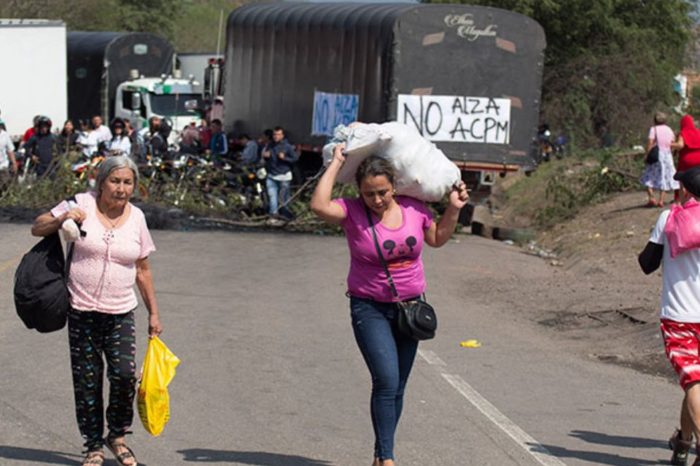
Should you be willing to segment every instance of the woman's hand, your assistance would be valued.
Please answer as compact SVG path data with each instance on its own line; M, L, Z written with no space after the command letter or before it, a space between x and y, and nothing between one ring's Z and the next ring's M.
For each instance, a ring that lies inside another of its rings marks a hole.
M86 216L85 212L78 208L74 208L63 214L55 218L50 211L40 215L34 221L31 231L32 235L43 237L50 235L58 231L66 220L71 219L80 224L85 220Z
M311 210L319 217L325 221L332 224L340 224L346 217L346 212L340 204L332 201L332 191L337 176L341 168L345 161L345 157L343 151L345 147L345 143L339 143L334 147L332 160L321 177L315 189L311 199L310 206Z
M162 326L160 322L159 315L157 314L150 314L149 317L149 329L148 327L149 337L161 336L162 331Z
M469 194L466 185L463 181L459 181L453 188L449 195L449 201L450 205L458 210L462 208L468 203L469 199Z
M345 143L339 143L334 147L333 154L333 161L335 161L341 164L342 165L345 161L345 159L344 150L346 146Z
M86 213L82 209L78 208L73 208L63 215L61 219L61 224L67 220L70 219L74 220L77 224L82 224L86 217Z

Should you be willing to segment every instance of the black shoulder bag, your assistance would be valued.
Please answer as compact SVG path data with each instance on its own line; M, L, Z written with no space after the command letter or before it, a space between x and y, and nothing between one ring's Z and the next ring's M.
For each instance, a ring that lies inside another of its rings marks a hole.
M43 333L58 331L65 326L70 308L70 297L67 284L74 247L74 243L69 244L67 258L64 259L62 246L58 231L45 237L23 256L15 272L14 297L16 312L27 328ZM81 236L85 236L85 232L81 229ZM75 201L74 196L68 199Z
M380 260L382 264L393 296L400 300L396 304L398 312L397 315L397 325L400 332L405 335L416 340L425 340L434 338L437 327L437 317L433 307L424 300L417 299L401 301L386 262L381 251L376 232L369 209L365 206L368 222L371 228L376 249Z
M68 258L64 260L62 246L58 232L44 238L25 254L15 272L14 297L16 312L27 328L36 330L42 333L54 332L61 329L65 326L70 305L69 294L66 284L73 252L72 244L69 248Z
M654 146L650 149L646 156L645 161L646 165L653 165L659 161L659 152L658 141L656 131L656 126L654 126L655 142Z

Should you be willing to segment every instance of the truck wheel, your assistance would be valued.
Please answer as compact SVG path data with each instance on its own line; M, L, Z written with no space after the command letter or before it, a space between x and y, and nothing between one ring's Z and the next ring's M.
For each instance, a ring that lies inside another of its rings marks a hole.
M474 206L470 204L465 205L460 211L458 219L458 223L464 226L469 226L472 221L474 210Z

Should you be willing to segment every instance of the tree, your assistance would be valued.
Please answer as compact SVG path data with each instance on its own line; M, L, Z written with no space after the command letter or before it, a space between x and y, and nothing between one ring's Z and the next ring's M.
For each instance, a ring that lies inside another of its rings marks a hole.
M566 0L468 0L470 4L503 8L527 15L538 21L545 30L547 41L543 86L542 117L553 126L564 129L577 138L579 142L594 142L597 129L604 126L618 136L622 143L639 137L642 129L649 124L654 108L673 104L672 77L682 69L685 49L690 36L691 19L690 12L698 10L698 0ZM458 1L434 0L433 3L462 3Z
M91 0L9 0L4 6L0 6L1 17L24 18L59 19L65 22L68 29L76 31L128 31L149 32L161 35L169 39L173 38L176 28L176 21L183 16L184 0L102 0L98 2Z

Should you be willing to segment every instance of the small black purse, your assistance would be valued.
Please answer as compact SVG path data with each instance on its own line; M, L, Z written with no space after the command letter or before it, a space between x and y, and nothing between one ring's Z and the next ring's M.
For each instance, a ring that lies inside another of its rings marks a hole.
M645 163L648 165L652 165L658 162L659 160L659 150L658 146L654 145L647 154L645 159Z
M415 340L425 340L434 338L437 328L437 317L434 308L423 299L411 299L413 300L400 301L396 303L397 309L397 324L399 332ZM382 264L392 293L395 297L400 299L396 288L386 262L381 251L374 226L369 209L365 206L368 222L371 228L376 249L380 260Z
M658 141L656 141L656 127L654 127L655 136L655 140L656 144L650 149L645 158L645 163L648 165L652 165L658 162L659 160L659 152Z

